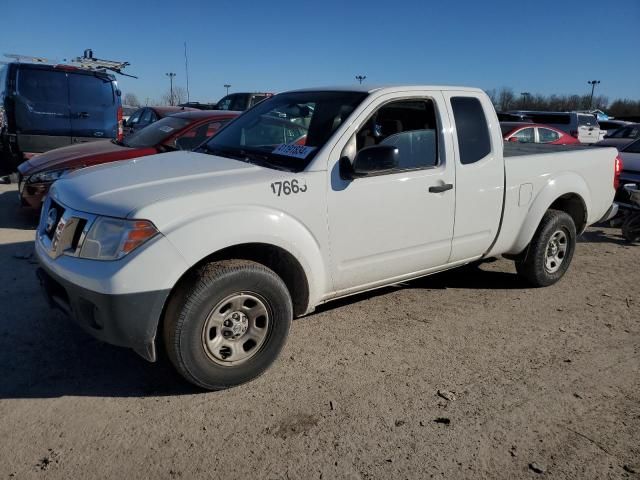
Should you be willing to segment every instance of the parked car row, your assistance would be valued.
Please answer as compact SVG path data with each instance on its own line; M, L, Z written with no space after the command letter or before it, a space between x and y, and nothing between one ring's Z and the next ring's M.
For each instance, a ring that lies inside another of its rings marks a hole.
M240 112L221 111L183 111L166 117L123 139L109 142L95 142L60 148L36 156L19 165L19 194L22 205L39 209L52 183L64 175L80 168L178 150L189 150L196 147L212 136L232 119L238 116Z

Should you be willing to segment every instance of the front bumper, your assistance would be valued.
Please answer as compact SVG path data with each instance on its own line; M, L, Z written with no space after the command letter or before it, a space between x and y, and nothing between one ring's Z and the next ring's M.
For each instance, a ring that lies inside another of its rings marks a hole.
M96 338L107 343L132 349L148 361L154 362L157 358L155 344L156 328L170 290L123 294L107 294L95 292L72 283L55 274L42 265L36 273L45 296L50 306L59 309L70 317L84 330Z
M42 206L44 199L48 193L52 183L43 183L27 184L24 178L19 179L19 198L21 205L30 207L31 208L39 210Z
M151 362L156 362L155 338L159 320L166 300L169 294L169 290L113 295L95 292L67 281L41 266L36 273L47 301L52 308L57 308L66 314L86 332L101 341L122 347L131 348L142 357Z
M47 200L36 233L35 250L40 266L38 277L46 297L51 305L64 311L83 329L98 339L114 345L131 348L149 361L156 360L155 341L156 333L165 303L171 290L188 267L184 259L165 237L158 235L125 257L115 261L103 261L80 258L78 254L85 231L96 216L67 208L61 204ZM48 209L50 214L57 209L61 209L53 238L47 233Z

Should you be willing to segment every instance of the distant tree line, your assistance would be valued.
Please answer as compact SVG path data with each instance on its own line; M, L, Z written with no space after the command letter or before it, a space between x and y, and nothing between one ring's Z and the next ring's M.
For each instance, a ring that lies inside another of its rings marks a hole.
M498 111L523 110L566 111L599 109L614 117L625 116L635 116L640 115L640 100L616 99L610 103L608 97L601 95L594 95L592 108L590 94L580 95L558 95L554 94L546 96L539 94L517 94L510 88L504 87L499 89L490 89L487 93Z

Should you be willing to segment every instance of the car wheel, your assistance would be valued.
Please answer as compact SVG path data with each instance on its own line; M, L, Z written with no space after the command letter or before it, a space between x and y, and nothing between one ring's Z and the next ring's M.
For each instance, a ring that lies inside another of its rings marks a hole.
M287 288L281 278L271 270L256 262L241 260L226 260L208 264L198 270L179 287L170 301L164 319L164 342L171 362L181 375L190 382L208 390L218 390L242 384L259 376L274 362L286 342L293 315L292 301Z
M575 250L576 238L576 230L574 222L571 216L564 212L556 210L548 210L543 217L530 243L524 259L516 262L516 269L519 275L533 286L540 287L552 285L562 278L570 264Z

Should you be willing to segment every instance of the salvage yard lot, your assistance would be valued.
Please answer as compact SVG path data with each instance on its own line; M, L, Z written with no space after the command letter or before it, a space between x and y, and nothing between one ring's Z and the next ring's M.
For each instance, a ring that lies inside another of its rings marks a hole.
M293 323L290 339L278 362L258 380L224 392L204 393L192 388L165 364L149 364L130 351L106 345L87 336L59 313L50 311L38 291L32 247L36 217L18 209L16 186L2 186L0 195L0 478L195 478L417 478L639 478L640 463L640 246L626 245L618 230L593 226L579 241L573 263L564 279L550 288L528 289L517 279L512 262L501 260L468 267L330 304ZM438 395L438 390L455 393L450 401Z

